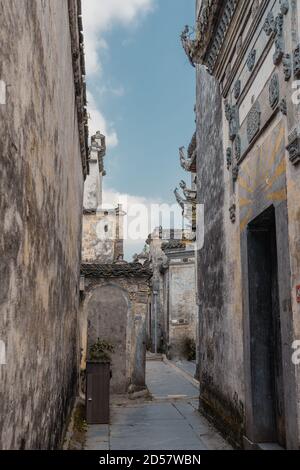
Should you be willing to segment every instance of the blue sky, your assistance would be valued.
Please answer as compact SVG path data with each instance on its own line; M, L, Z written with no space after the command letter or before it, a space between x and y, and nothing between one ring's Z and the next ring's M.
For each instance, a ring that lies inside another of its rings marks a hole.
M194 25L195 0L83 0L88 78L88 87L92 121L90 125L92 131L99 128L107 134L108 149L105 164L107 175L104 180L104 188L108 191L116 191L137 197L174 203L173 191L181 179L189 180L189 175L182 170L179 163L178 148L183 145L187 147L194 131L195 71L188 61L180 44L180 34L186 24Z

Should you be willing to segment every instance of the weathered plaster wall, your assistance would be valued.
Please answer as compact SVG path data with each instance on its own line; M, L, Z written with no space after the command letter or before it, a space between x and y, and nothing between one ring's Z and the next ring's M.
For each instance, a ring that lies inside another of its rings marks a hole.
M88 352L92 345L96 343L97 339L105 340L112 344L115 350L112 356L112 368L113 374L111 382L111 393L125 393L128 387L127 366L126 361L127 353L126 349L127 333L127 315L129 307L129 300L126 291L120 289L118 285L110 284L105 284L94 288L87 302L86 309L88 313L87 318L88 329L87 342Z
M197 253L198 265L199 312L199 347L200 351L199 360L201 390L200 395L200 406L209 415L220 421L218 426L232 430L235 434L234 438L240 435L244 420L243 407L244 394L243 389L243 365L242 332L241 319L237 323L235 310L239 310L237 318L241 318L242 307L239 303L235 304L231 296L234 281L233 274L236 267L231 263L237 263L236 256L228 260L226 250L227 243L226 239L225 216L229 219L225 197L224 180L223 124L222 103L218 82L208 74L203 66L197 66L197 125L198 153L197 157L198 179L198 202L204 204L205 220L205 232L204 247ZM226 270L226 261L230 262ZM234 248L239 250L238 243Z
M155 310L156 308L157 322L157 348L159 352L166 352L165 349L166 336L167 326L164 305L165 307L164 279L163 275L160 271L160 267L165 258L164 252L162 251L161 247L163 240L157 236L153 236L150 244L149 255L151 261L153 272L153 276L151 282L151 294L149 308L149 312L152 318L148 318L147 326L148 344L151 344L152 351L154 352L155 348Z
M0 176L1 180L0 199L0 278L0 339L5 342L7 349L7 366L0 366L0 449L56 448L59 444L77 386L78 366L78 316L83 178L74 90L68 4L67 0L0 0L1 19L0 38L1 45L0 77L7 85L7 105L0 105Z
M259 328L248 329L257 311L248 307L254 303L249 286L252 281L249 271L249 225L269 207L274 211L276 229L278 293L278 305L272 305L272 316L276 313L281 335L277 344L272 344L271 356L275 364L274 371L270 366L267 372L282 382L280 393L276 392L276 405L272 410L281 429L279 433L274 420L273 430L279 443L290 449L299 448L300 415L299 368L291 362L291 343L299 337L299 305L296 301L296 286L299 282L299 157L300 153L299 120L299 105L295 99L295 79L300 77L299 52L299 25L300 11L298 2L283 2L271 0L264 2L238 2L235 16L229 21L225 19L214 39L228 27L219 55L214 46L207 52L215 79L208 76L200 65L197 70L198 162L200 201L205 203L205 247L199 254L200 337L204 338L201 371L202 378L201 405L223 428L231 429L234 439L247 445L259 442L260 435L258 396L262 399L267 374L263 374L255 381L253 352L262 332ZM235 119L235 110L239 110L239 120ZM207 35L218 30L207 30Z
M130 385L140 388L145 387L146 334L146 320L149 289L149 282L147 278L139 277L131 278L123 276L115 278L107 279L85 277L86 296L82 308L83 320L87 325L87 332L82 337L83 358L87 357L90 346L99 338L107 340L114 345L115 351L112 355L112 371L111 392L117 394L123 394L127 392Z
M195 277L195 266L194 261L187 263L178 260L169 265L169 276L168 280L169 286L169 310L168 319L169 323L168 352L168 356L172 358L176 357L183 358L186 353L186 341L189 339L196 340L196 330L198 326L197 318Z
M84 213L83 220L82 260L84 262L92 262L111 263L115 261L120 251L118 248L120 241L123 249L123 242L119 238L119 233L120 223L122 223L122 218L118 217L115 211L111 210L111 211L98 210L97 212L91 213Z
M148 336L151 340L152 351L154 351L155 335L155 303L156 301L157 319L157 350L168 355L170 357L179 357L183 358L186 354L186 342L187 338L196 339L197 333L198 317L196 303L196 285L195 260L194 253L191 249L189 244L179 249L170 249L163 250L163 244L170 242L170 230L162 230L160 236L157 229L151 236L149 255L153 273L151 284L151 304L150 319L148 314ZM179 241L182 234L179 230L175 235Z

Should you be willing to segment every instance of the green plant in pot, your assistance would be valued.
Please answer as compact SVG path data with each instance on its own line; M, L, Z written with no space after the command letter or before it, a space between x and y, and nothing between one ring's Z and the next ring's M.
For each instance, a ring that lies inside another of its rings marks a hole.
M111 355L114 351L114 346L109 342L105 340L100 340L100 338L98 338L96 343L91 346L89 350L90 356L90 360L93 362L110 363L111 361Z

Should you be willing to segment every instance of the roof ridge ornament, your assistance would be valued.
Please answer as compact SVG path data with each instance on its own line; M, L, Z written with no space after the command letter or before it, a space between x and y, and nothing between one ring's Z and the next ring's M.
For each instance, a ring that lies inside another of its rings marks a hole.
M181 167L185 170L191 172L196 172L195 168L197 156L197 139L196 132L194 132L193 136L189 145L187 152L186 154L185 147L183 146L179 148L179 155Z
M192 32L186 25L181 36L182 45L192 65L199 64L206 64L211 74L212 72L220 51L224 42L224 39L235 11L238 4L238 0L209 0L203 0L201 5L199 14L196 23L195 39L191 39ZM222 16L218 16L222 10ZM212 42L213 35L214 37Z

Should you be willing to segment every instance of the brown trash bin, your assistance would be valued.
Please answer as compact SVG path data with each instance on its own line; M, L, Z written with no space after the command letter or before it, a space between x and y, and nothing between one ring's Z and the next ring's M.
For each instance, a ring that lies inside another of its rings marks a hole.
M110 363L99 362L95 361L88 361L86 368L86 416L87 424L109 424L110 412L109 414L110 396L110 380L111 376L110 367Z

